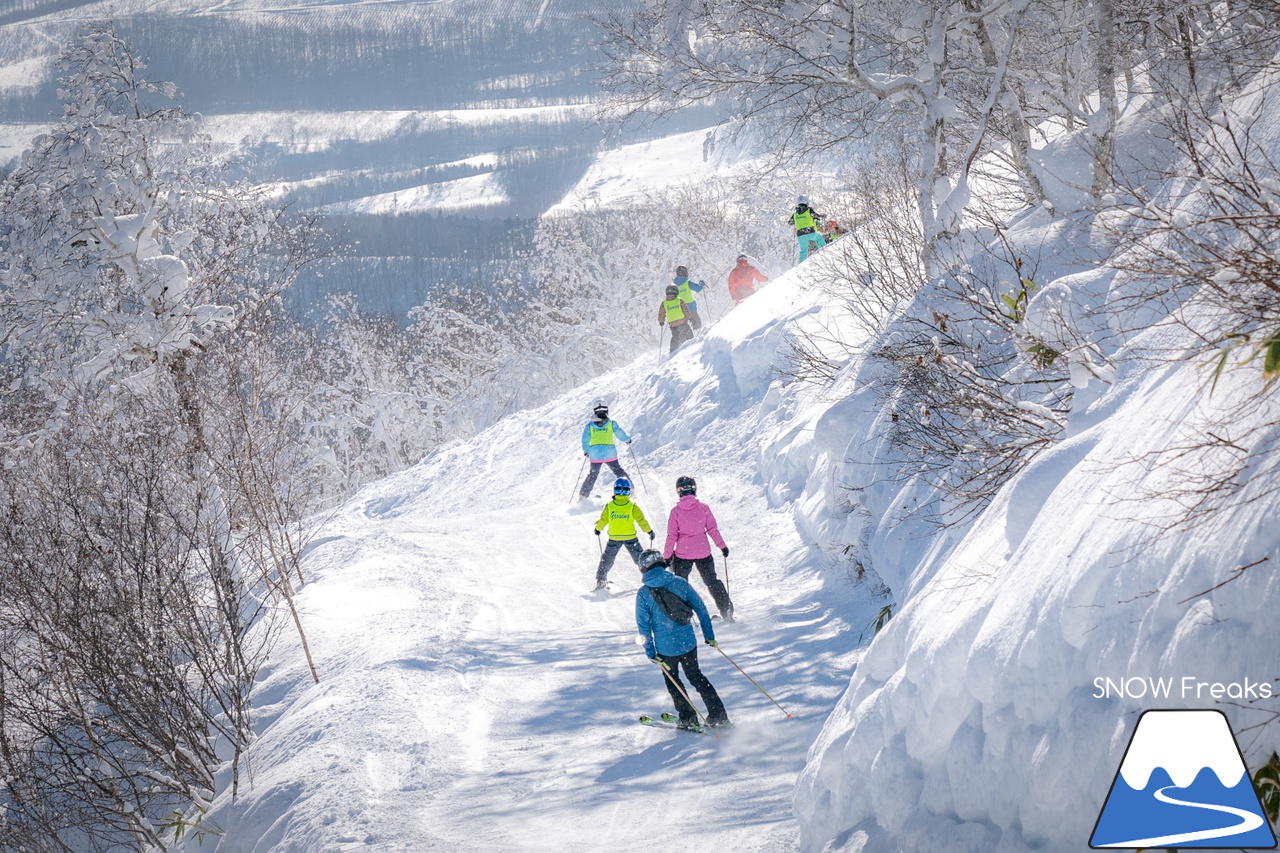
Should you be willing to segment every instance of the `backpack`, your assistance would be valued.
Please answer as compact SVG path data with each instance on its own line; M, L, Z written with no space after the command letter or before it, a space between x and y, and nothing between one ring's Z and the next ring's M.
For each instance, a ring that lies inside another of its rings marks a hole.
M676 623L682 625L689 625L695 611L689 603L674 593L662 587L648 586L649 592L666 616Z

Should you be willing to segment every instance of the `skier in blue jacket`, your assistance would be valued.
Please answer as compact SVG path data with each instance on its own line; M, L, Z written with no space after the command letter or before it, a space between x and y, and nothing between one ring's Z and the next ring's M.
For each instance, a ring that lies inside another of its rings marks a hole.
M599 398L593 405L593 419L584 427L582 435L582 451L590 462L590 470L580 489L580 499L585 500L590 494L598 477L601 466L607 463L617 478L625 478L629 476L618 460L617 439L630 444L631 438L621 426L609 418L607 402Z
M705 642L713 647L717 646L709 612L697 592L684 580L667 571L661 552L649 549L641 554L639 565L643 575L643 584L636 595L636 618L638 630L644 641L645 654L666 669L664 680L679 716L679 728L698 729L697 712L682 692L684 687L678 674L682 668L689 682L699 693L707 707L706 719L709 726L728 726L729 722L725 708L714 687L700 669L697 657L697 640L691 621L682 624L671 617L659 599L669 593L691 608L698 619Z
M702 292L705 287L705 282L700 280L695 282L688 277L688 270L686 266L681 265L676 267L676 273L673 282L678 291L680 300L685 303L691 313L690 323L694 331L701 329L701 322L694 294Z

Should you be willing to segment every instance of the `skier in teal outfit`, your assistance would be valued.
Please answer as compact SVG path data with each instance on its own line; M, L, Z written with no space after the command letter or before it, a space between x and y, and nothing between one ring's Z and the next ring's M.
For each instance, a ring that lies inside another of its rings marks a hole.
M688 277L688 270L686 266L681 265L676 267L676 273L673 284L677 289L681 301L687 305L690 313L689 320L693 331L697 331L702 325L698 310L695 294L703 291L705 287L705 282L700 280L695 282Z
M809 199L802 195L798 197L796 208L788 219L795 231L799 247L799 262L805 261L813 249L820 248L826 245L826 241L818 230L819 221L823 217L809 206Z
M580 499L585 500L590 494L598 477L601 465L608 464L616 477L620 478L628 476L618 460L618 451L616 443L619 439L630 445L631 438L621 426L609 418L607 402L599 398L593 405L593 419L584 427L582 435L582 451L590 462L590 470L580 489Z

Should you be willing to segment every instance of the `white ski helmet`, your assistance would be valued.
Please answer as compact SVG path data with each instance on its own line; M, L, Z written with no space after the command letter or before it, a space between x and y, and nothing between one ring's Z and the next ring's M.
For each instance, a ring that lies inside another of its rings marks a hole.
M602 399L596 399L592 406L592 411L596 416L605 417L608 413L608 405L606 401Z
M809 198L805 195L799 195L797 199L797 205L803 205L808 206L810 203Z

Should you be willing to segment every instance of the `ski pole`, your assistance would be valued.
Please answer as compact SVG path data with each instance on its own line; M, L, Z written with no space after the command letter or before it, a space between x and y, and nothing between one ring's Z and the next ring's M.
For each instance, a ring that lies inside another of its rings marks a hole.
M638 478L645 493L648 494L647 484L643 476L642 470L633 450L630 447L630 442L627 445L627 452L632 465L636 472Z
M664 661L655 661L661 668L666 677L693 709L698 718L705 723L705 718L692 701L685 690L676 679Z
M587 463L587 456L584 454L582 465L580 467L579 472L574 482L571 492L570 504L572 505L574 492L578 490L580 482L582 479L582 473Z
M663 360L662 353L662 344L666 331L666 327L663 323L660 327L660 336L658 346L658 363L661 364Z
M781 710L783 711L787 718L791 718L792 714L788 712L752 678L723 651L717 643L714 647L752 683L763 694Z
M726 596L729 596L729 583L728 556L727 553L724 557L724 567L725 577L724 581Z

